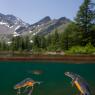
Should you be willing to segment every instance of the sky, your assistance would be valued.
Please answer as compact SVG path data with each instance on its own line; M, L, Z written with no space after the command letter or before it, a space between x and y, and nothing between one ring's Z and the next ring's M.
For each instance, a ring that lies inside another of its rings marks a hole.
M6 15L7 14L13 14L13 15L18 17L22 19L24 21L28 23L32 24L38 21L44 17L46 16L50 16L52 19L56 19L61 17L65 17L64 16L72 20L73 20L76 15L77 11L79 10L79 6L83 3L83 0L0 0L0 13L2 13Z

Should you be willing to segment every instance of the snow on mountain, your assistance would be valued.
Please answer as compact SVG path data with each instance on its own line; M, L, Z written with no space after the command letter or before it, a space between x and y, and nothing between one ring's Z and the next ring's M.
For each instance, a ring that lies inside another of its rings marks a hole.
M6 41L6 39L10 39L10 38L22 35L29 35L31 37L37 35L46 35L53 32L55 29L59 29L61 32L61 30L63 31L66 26L67 25L69 25L67 24L71 22L71 21L65 17L62 17L58 19L52 19L48 16L45 17L39 21L31 25L30 25L27 23L26 23L19 18L14 16L15 15L5 15L0 13L0 39L2 40L3 37Z
M19 18L12 15L5 15L0 13L0 25L7 26L8 28L12 28L10 30L12 34L15 30L16 33L16 29L17 30L21 27L28 27L30 25L26 23ZM2 31L0 31L1 32L3 33L3 31L1 28ZM6 28L6 27L5 26L5 28Z

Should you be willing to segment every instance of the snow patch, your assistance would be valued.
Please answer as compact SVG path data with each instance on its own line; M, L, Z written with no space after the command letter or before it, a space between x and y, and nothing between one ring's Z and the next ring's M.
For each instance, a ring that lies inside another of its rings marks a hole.
M15 30L15 31L21 27L20 25L16 27Z
M4 25L8 23L0 22L1 25Z
M13 28L13 26L9 27L12 28Z
M40 25L37 25L37 27L40 27Z
M21 35L16 32L14 32L13 35L15 37Z
M29 33L32 33L34 31L29 31Z
M36 34L37 33L33 33L34 37Z
M10 27L7 23L3 22L0 22L0 25L4 25L8 27Z
M16 25L18 22L24 26L28 27L27 26L27 24L20 19L21 18L16 17L17 20Z

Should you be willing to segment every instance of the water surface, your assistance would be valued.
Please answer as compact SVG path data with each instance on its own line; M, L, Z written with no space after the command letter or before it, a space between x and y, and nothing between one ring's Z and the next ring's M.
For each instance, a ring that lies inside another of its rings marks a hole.
M90 64L92 63L86 64L72 64L61 62L44 62L40 61L34 62L35 61L27 62L22 61L18 62L18 61L16 62L0 62L0 95L16 95L16 90L13 89L13 86L17 83L23 80L24 79L29 77L35 80L39 81L43 81L44 82L40 85L35 85L34 91L33 91L32 95L76 95L78 92L76 88L71 86L71 79L67 78L69 77L64 76L64 72L69 71L71 71L75 73L79 74L86 79L86 80L89 84L92 91L93 95L95 95L95 90L94 92L95 86L95 64ZM34 70L41 71L41 74L36 74L31 71L36 71ZM21 94L23 95L27 95L27 93L25 94Z

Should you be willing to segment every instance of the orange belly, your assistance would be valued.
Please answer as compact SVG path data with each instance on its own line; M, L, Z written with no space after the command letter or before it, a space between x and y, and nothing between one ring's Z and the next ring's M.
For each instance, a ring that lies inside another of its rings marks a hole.
M18 85L14 88L19 89L23 87L29 86L33 86L33 82L27 82L22 85Z
M33 83L31 82L27 82L28 87L29 86L33 86Z
M74 82L76 86L81 93L84 93L81 87L77 81Z

